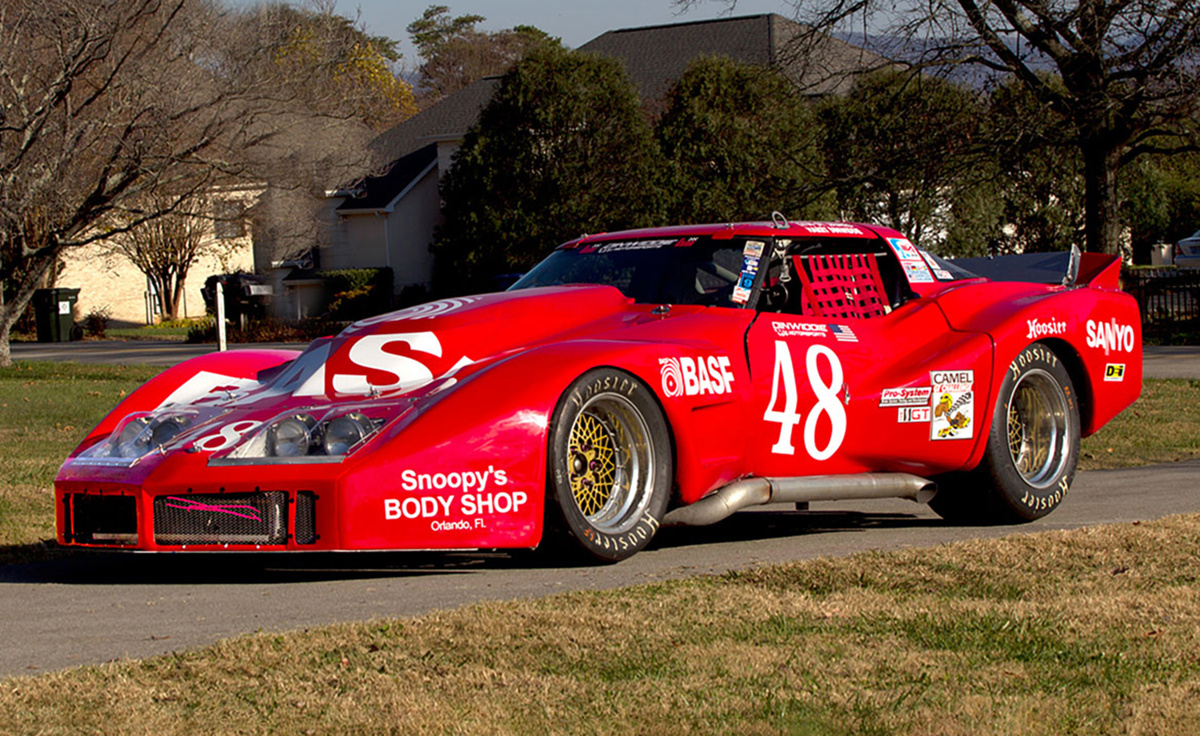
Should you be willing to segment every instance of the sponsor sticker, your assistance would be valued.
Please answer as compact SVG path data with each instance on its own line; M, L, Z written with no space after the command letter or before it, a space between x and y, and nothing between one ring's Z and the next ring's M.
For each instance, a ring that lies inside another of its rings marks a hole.
M738 304L743 304L747 303L750 297L750 289L742 287L739 282L739 285L735 286L731 296L731 301Z
M1055 318L1045 319L1035 319L1026 320L1028 329L1027 339L1039 339L1043 337L1050 336L1061 335L1067 333L1067 324Z
M855 235L862 235L866 234L861 229L854 225L847 223L803 222L791 223L811 234L832 234Z
M887 238L888 242L892 245L898 256L901 261L914 261L923 263L923 259L918 249L909 241L905 238Z
M897 421L900 423L926 423L930 422L932 414L932 408L928 406L917 406L915 407L899 407L897 410L898 414Z
M672 398L684 396L716 396L731 393L734 377L730 369L730 359L725 356L714 356L696 357L663 358L659 359L662 392L666 396Z
M1118 364L1106 364L1104 378L1104 382L1123 382L1124 380L1126 365L1122 363Z
M678 239L650 239L648 240L614 241L588 244L579 249L579 253L607 253L656 249L677 244Z
M746 257L761 258L765 247L765 243L760 241L748 241L744 247L743 254Z
M931 386L920 386L916 387L888 388L881 393L879 407L895 406L899 407L928 406L933 390Z
M787 322L773 322L772 326L777 336L782 337L825 337L828 333L828 326L821 323Z
M1089 348L1103 349L1106 356L1114 352L1122 352L1129 353L1133 352L1135 344L1135 329L1130 325L1120 323L1116 319L1112 319L1108 322L1089 320L1086 323L1087 338L1086 343Z
M932 274L925 263L918 257L917 261L902 260L901 264L910 283L933 283L934 279Z
M484 516L517 514L530 500L525 491L500 490L509 484L507 471L490 466L484 471L419 472L408 468L400 473L400 488L407 492L448 491L446 493L383 499L384 520L422 520L428 523L433 531L464 531L486 527Z
M954 371L931 371L931 391L932 401L931 440L968 439L973 436L973 370L958 370Z

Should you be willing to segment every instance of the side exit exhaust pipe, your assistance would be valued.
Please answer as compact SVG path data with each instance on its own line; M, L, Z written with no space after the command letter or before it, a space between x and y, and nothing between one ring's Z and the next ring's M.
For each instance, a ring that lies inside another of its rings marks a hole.
M907 498L920 503L928 503L936 493L936 484L928 479L905 473L866 473L855 475L833 476L811 476L792 478L748 478L731 483L690 505L674 509L665 516L662 522L662 526L699 526L710 525L726 518L741 509L769 503L875 499L884 498Z

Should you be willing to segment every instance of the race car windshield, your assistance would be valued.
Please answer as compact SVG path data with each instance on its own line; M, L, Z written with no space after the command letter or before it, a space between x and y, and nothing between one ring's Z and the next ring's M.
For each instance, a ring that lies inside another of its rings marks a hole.
M596 284L613 286L638 303L719 306L739 308L746 302L749 292L736 290L746 269L745 250L762 251L763 242L731 239L717 241L704 237L587 242L579 247L558 249L508 290L575 284ZM757 255L753 265L757 270Z

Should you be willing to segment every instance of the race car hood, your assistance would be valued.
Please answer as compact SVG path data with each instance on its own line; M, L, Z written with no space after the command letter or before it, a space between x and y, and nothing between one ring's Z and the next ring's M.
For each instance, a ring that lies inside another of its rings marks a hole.
M251 459L262 455L245 450L263 430L293 415L319 425L353 413L367 432L406 416L427 396L431 397L495 360L552 341L616 330L647 313L650 307L635 304L618 290L604 285L545 288L442 300L367 319L352 325L334 337L317 340L294 359L245 379L208 371L195 371L156 405L119 408L107 433L91 436L100 443L85 442L74 460L79 466L136 468L142 476L173 454L213 453L212 458ZM171 435L164 445L151 437L161 429Z
M615 288L603 286L572 286L543 288L450 299L425 304L357 322L332 339L314 343L287 373L271 382L275 387L297 396L322 396L331 399L359 396L383 396L406 393L456 375L490 359L564 337L615 317L619 326L621 314L635 314L632 301Z

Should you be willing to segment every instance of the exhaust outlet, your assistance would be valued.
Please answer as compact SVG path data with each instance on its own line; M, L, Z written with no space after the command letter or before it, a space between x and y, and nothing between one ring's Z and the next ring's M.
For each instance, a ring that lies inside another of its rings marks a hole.
M936 484L928 479L905 473L867 473L858 475L810 476L791 478L745 478L723 487L692 504L672 510L663 519L662 526L705 526L721 521L741 509L769 503L876 499L885 498L907 498L920 503L928 503L936 493Z

